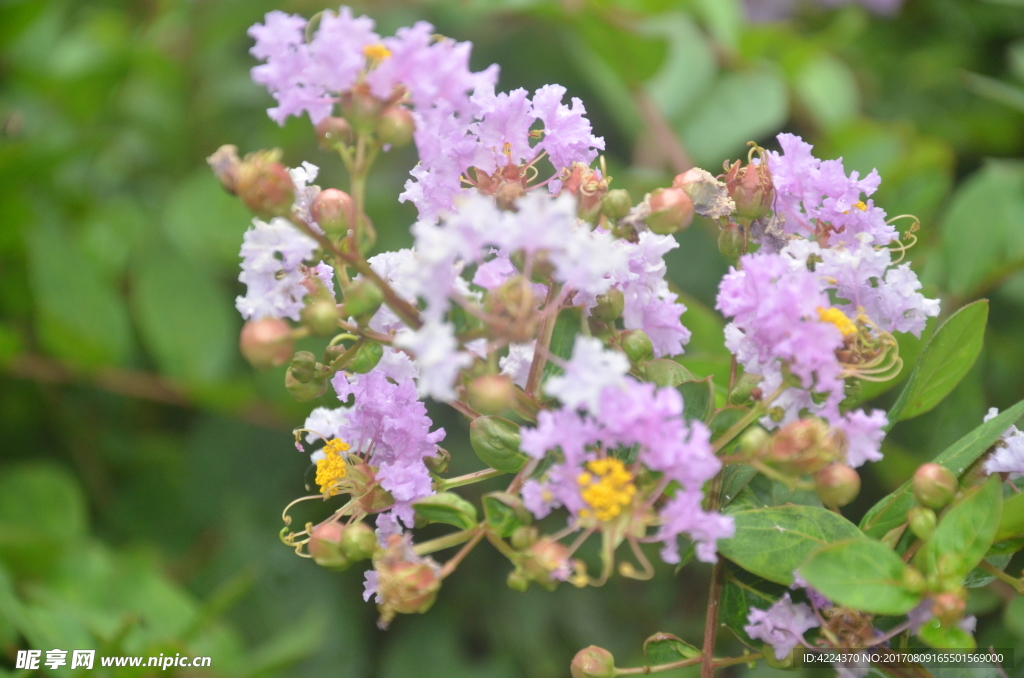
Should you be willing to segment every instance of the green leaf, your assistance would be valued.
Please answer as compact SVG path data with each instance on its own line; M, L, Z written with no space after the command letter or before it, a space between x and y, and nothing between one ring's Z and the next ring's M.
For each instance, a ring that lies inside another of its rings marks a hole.
M683 397L684 410L683 415L687 421L700 421L707 422L713 414L715 409L715 396L713 378L709 376L704 379L683 382L677 386Z
M894 551L879 542L868 539L854 539L837 543L818 550L800 568L800 574L811 585L825 596L841 605L876 614L893 615L905 614L920 602L921 597L904 590L901 578L907 566Z
M968 649L972 650L976 648L976 641L972 636L957 625L942 626L938 619L933 619L922 627L917 634L919 638L931 647L938 649Z
M928 342L897 401L888 413L889 430L899 421L912 418L929 411L945 398L966 375L976 360L982 348L988 314L988 300L976 301L961 308L943 323Z
M734 497L726 512L732 513L738 511L775 507L791 504L811 506L821 508L822 504L815 490L802 488L791 488L780 482L759 474L753 477Z
M580 334L582 321L582 307L572 307L560 311L555 324L550 345L550 354L565 360L570 360L575 342L576 336ZM548 361L544 369L543 381L551 376L563 373L561 368L552 361Z
M733 537L719 542L719 552L734 563L767 580L788 585L793 582L793 572L802 565L809 555L824 545L861 536L857 527L841 516L828 510L811 506L790 505L777 507L733 512L736 530Z
M743 6L739 0L697 0L696 7L699 14L706 24L709 32L717 41L729 49L734 50L738 48L740 35L743 25Z
M719 615L720 622L729 628L743 642L760 648L760 643L750 638L743 629L749 623L748 616L751 608L768 609L789 590L786 586L767 581L726 562L723 568L723 576L724 580L720 602Z
M532 521L529 513L524 507L521 499L511 494L497 492L485 495L482 499L485 517L488 527L501 537L508 538L519 527L527 525Z
M844 124L856 116L860 107L859 92L855 76L849 67L843 61L828 53L822 53L804 64L796 75L795 90L804 104L818 123L827 130L832 130Z
M682 12L666 12L647 20L641 27L647 35L663 37L668 41L668 51L661 68L644 84L651 97L668 120L675 121L688 111L713 82L717 69L714 51L707 38L688 15Z
M579 31L590 48L602 61L610 67L627 86L637 86L655 74L662 64L668 51L666 41L658 37L647 37L630 28L610 24L594 13L586 13L581 15L578 25Z
M671 634L659 632L647 638L644 643L643 648L646 664L651 665L663 664L701 656L701 650Z
M695 380L694 375L682 365L671 359L662 358L647 361L640 368L644 380L655 384L659 387L677 387L685 382Z
M236 266L243 235L252 219L239 200L225 191L208 168L202 167L178 184L166 199L162 222L163 231L174 245L191 259Z
M1024 537L1024 492L1012 496L1004 501L1002 516L994 540L998 542L1017 537Z
M946 467L958 476L994 444L1024 413L1024 400L989 420L960 439L937 456L934 461ZM878 502L865 515L860 524L861 529L870 537L880 539L888 532L906 522L907 511L915 504L910 480L899 488Z
M182 258L166 251L151 253L136 266L133 302L133 312L146 345L164 374L191 383L210 383L225 377L236 351L237 329L236 314L227 299L224 290L207 275Z
M995 575L992 574L980 567L976 567L964 578L964 586L967 588L979 588L987 585L995 579ZM1014 552L1019 549L1014 549L1008 553L998 554L992 554L995 544L983 561L1001 571L1004 571L1012 558ZM1004 545L1009 544L1004 541Z
M429 523L442 523L452 525L461 529L471 529L477 525L477 512L475 506L458 495L450 492L442 492L417 501L412 505L417 516L425 520Z
M520 449L520 428L512 421L493 415L479 417L470 423L470 441L472 449L479 459L492 468L507 473L517 473L525 464L528 458Z
M722 506L727 506L737 498L746 487L758 474L756 470L749 466L744 464L727 465L723 471L723 478L721 498Z
M991 546L998 528L1002 511L1001 480L998 476L993 476L980 489L975 489L953 506L942 518L932 537L923 545L914 558L915 565L926 575L938 572L940 561L945 558L957 564L952 572L961 577L965 576L979 564Z
M30 281L36 304L36 327L43 346L55 356L81 366L94 367L99 365L124 362L131 348L130 326L123 301L113 288L104 282L69 235L43 218L27 232L27 244Z

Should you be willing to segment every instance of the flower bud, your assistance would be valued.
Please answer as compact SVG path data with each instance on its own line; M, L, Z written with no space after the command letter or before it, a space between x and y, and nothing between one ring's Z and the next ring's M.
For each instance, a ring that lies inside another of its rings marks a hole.
M404 147L411 142L415 128L415 123L411 112L404 107L397 105L388 105L380 114L377 120L376 127L377 139L383 144L389 144L393 147L398 148Z
M624 310L624 296L622 291L616 288L612 288L606 293L597 295L595 305L591 312L591 317L599 321L608 323L613 322L621 316Z
M506 211L515 211L517 202L527 193L520 183L502 183L495 193L495 201L499 209Z
M338 189L328 188L320 192L313 200L310 209L312 217L328 236L336 239L346 235L350 227L354 202L348 194Z
M736 161L728 170L725 177L725 182L730 195L736 204L736 217L746 223L767 215L771 211L774 198L774 189L771 173L767 163L763 159L759 164L750 163L745 167L741 168L740 161Z
M241 162L237 153L237 147L233 145L223 145L206 160L224 189L233 195L237 193L238 174Z
M601 210L604 215L613 221L617 221L627 216L632 208L632 199L629 193L626 189L615 189L609 191L602 200Z
M516 569L509 573L507 580L508 587L516 591L521 592L527 591L530 585L530 581L521 570Z
M380 361L383 356L384 349L381 344L371 341L366 341L361 345L344 369L357 374L365 374L370 372Z
M614 678L616 674L613 655L607 650L596 646L590 646L578 652L571 663L571 678Z
M938 619L943 626L949 626L954 624L962 618L966 609L966 602L961 594L957 592L947 592L935 595L933 599L932 612L935 618Z
M902 585L909 592L917 594L924 592L927 587L927 583L921 572L913 566L909 566L904 569L902 576Z
M449 467L451 459L451 454L445 448L437 447L438 452L434 456L424 459L424 464L431 473L440 474L446 472Z
M593 222L601 212L603 207L603 199L608 191L608 180L599 172L582 163L578 162L573 164L571 170L563 183L562 192L574 195L577 199L577 213L580 218L589 222Z
M524 550L530 548L539 539L539 530L534 526L520 526L514 530L510 538L510 542L513 548L517 550Z
M652 231L658 234L670 234L687 228L692 222L694 215L694 207L692 201L684 190L673 188L658 188L647 197L650 208L650 214L645 218L645 222Z
M529 580L537 583L548 590L553 590L559 582L568 578L571 570L571 564L568 547L548 537L542 537L525 551L523 562L523 571Z
M795 421L782 428L773 439L768 458L772 463L784 471L791 473L815 473L830 463L842 457L843 448L841 436L830 430L824 422L817 418Z
M935 510L940 510L950 503L958 490L959 485L956 476L948 469L936 463L927 463L918 468L913 477L913 489L915 497L920 504Z
M339 145L349 145L352 141L352 129L348 121L341 117L329 116L316 125L315 129L318 140L319 147L324 150L336 150Z
M373 314L382 305L384 298L383 293L377 285L371 281L366 279L353 281L344 292L344 309L346 314L357 318Z
M731 215L735 210L735 204L729 194L726 185L718 180L707 171L699 168L693 168L676 176L672 184L673 188L682 189L691 198L696 213L709 218L717 219Z
M309 381L304 382L295 377L294 370L290 369L286 372L285 379L285 384L286 388L298 402L307 402L322 395L326 392L328 386L328 382L326 378L315 378Z
M510 278L500 286L489 291L485 303L485 308L491 317L490 328L493 335L505 338L512 342L523 342L534 338L539 318L535 308L535 299L530 282L523 276L517 275Z
M369 86L365 83L359 83L342 97L342 107L344 116L356 132L369 133L375 130L378 115L381 110L382 102L370 93Z
M907 515L909 524L911 530L917 538L923 541L930 539L936 528L937 524L937 517L935 513L932 509L922 506L915 506L909 510Z
M316 336L329 336L338 330L338 317L337 305L334 299L326 297L310 297L300 315L302 323Z
M760 385L763 380L761 375L750 373L743 373L736 381L729 395L729 400L730 404L739 405L745 404L752 400L759 400L762 394Z
M508 375L496 374L488 374L476 378L471 381L467 389L470 404L476 411L486 415L499 414L513 406L515 395L515 387Z
M270 151L261 151L248 154L238 167L236 188L238 196L250 211L263 219L289 215L294 202L295 188L286 168L279 162L282 153L277 149Z
M341 538L341 548L343 553L352 562L368 559L377 551L377 540L373 529L363 522L357 522L346 526Z
M785 656L781 660L777 658L776 652L772 646L766 644L763 648L763 653L766 664L772 668L777 669L792 669L794 664L796 647Z
M726 257L732 261L736 261L745 252L746 246L745 238L741 228L735 224L731 223L720 230L718 241L718 246L721 253Z
M630 330L622 334L620 340L620 344L629 359L636 364L641 364L654 358L653 344L647 335L642 330Z
M286 363L292 355L293 347L290 327L284 320L273 318L265 318L245 323L240 334L239 344L241 353L252 366L258 369L268 369L280 366Z
M818 472L815 476L815 489L823 504L830 507L844 507L854 500L860 491L861 481L857 471L847 465L839 463L833 463Z
M520 449L520 429L515 423L497 416L481 416L470 423L470 442L474 452L488 466L502 472L511 473L518 472L526 463L527 457Z
M426 612L435 602L441 583L436 565L431 560L416 556L408 542L398 535L391 535L387 550L378 553L374 558L374 567L377 573L377 588L376 593L381 617L379 624L382 628L386 627L396 614L410 614Z
M311 381L316 374L317 363L314 354L308 351L298 351L293 357L289 366L289 371L298 382L307 383Z
M741 436L739 440L739 449L746 457L755 458L764 455L768 450L772 441L771 436L764 428L755 425L747 429Z
M307 548L314 561L320 566L331 569L342 570L346 568L351 564L351 559L343 552L342 542L347 529L343 525L335 521L321 523L313 528Z

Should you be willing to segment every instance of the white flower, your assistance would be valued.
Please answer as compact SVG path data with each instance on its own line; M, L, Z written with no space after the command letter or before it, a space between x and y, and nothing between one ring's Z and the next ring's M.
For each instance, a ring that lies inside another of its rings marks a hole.
M438 400L447 401L453 400L456 396L453 386L458 372L472 362L472 355L459 351L453 325L439 321L429 320L418 330L403 330L396 335L394 345L399 348L409 349L416 357L416 362L420 369L418 388L421 395L428 395Z
M544 387L545 393L558 398L567 408L574 409L584 404L590 412L597 412L600 394L607 386L617 386L624 383L624 377L629 369L629 362L624 354L605 349L601 341L595 338L578 336L575 342L572 357L565 366L563 375L550 377Z

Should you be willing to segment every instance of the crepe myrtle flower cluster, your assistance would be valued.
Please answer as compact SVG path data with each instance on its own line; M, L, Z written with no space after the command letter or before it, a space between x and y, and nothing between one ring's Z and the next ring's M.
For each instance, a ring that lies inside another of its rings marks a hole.
M380 38L371 20L343 8L307 19L275 11L252 28L253 79L276 99L270 118L308 117L322 149L337 155L349 174L347 190L317 186L318 168L307 162L289 170L279 152L221 147L209 159L214 175L256 215L241 244L241 353L258 369L284 368L285 387L297 400L316 404L294 436L297 449L310 458L307 493L285 508L281 540L300 555L335 570L368 560L364 596L378 605L382 627L401 614L426 612L461 561L484 540L509 559L511 588L601 585L614 574L644 580L657 574L653 556L680 568L693 559L722 568L723 545L742 537L724 483L728 466L795 489L811 489L835 513L860 491L859 465L880 459L887 415L848 406L859 381L891 379L900 369L897 333L919 334L939 311L903 258L918 224L900 233L871 198L880 178L846 173L840 160L817 160L799 137L779 135L780 153L753 146L745 162L727 163L719 176L695 167L635 202L626 190L611 187L584 106L557 85L498 93L496 66L474 73L468 67L471 46L439 35L425 22ZM721 252L735 263L720 285L716 307L726 319L725 348L734 356L730 369L693 375L687 367L686 307L670 284L665 257L697 215L718 232ZM803 584L791 597L751 611L745 638L767 642L771 661L781 661L813 629L835 647L849 646L849 626L870 624L870 615L839 606ZM411 248L373 254L375 228L364 210L366 183L378 154L414 141L420 157L401 196L418 207ZM466 420L478 471L452 477L446 432L431 421L426 400L452 408ZM961 494L957 478L924 467L911 531L925 533L930 516ZM588 647L572 664L576 678L620 675L607 651ZM1018 434L1013 428L987 463L988 473L1020 473ZM329 514L292 527L295 505L310 499L329 506ZM649 672L699 662L719 666L757 659L713 660L713 636L698 658L646 668ZM923 583L920 596L959 595L959 584ZM488 481L479 510L457 488ZM457 529L419 542L417 529L431 522ZM594 557L581 547L592 539L601 543ZM956 614L934 602L944 624ZM441 563L432 556L458 548Z

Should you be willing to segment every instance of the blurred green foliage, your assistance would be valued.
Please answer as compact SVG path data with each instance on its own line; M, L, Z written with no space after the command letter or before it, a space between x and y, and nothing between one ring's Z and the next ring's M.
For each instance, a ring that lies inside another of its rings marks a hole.
M280 146L290 166L307 159L322 167L321 185L341 185L341 163L317 150L307 121L293 120L280 129L265 116L269 95L249 81L246 28L274 8L310 15L324 8L309 0L249 1L2 0L0 9L0 676L13 675L14 652L21 647L97 648L109 654L211 654L210 676L562 677L575 650L592 643L611 648L623 666L641 663L643 639L658 630L694 641L701 632L707 568L693 564L676 577L665 567L651 583L618 581L598 590L514 593L503 585L509 567L494 553L473 553L427 616L401 619L386 633L375 631L373 607L362 602L359 572L336 575L296 557L276 540L280 508L301 492L308 464L290 446L288 432L316 402L298 406L281 387L283 371L256 375L237 356L237 251L249 216L210 176L203 158L224 142L244 151ZM893 215L915 213L924 226L910 258L948 315L971 300L987 296L992 305L981 357L950 396L929 413L894 427L885 460L869 468L853 518L905 479L911 469L978 425L988 406L1004 407L1024 397L1024 8L1019 1L910 0L895 18L875 18L855 4L826 10L807 2L792 21L748 25L740 0L489 0L379 1L356 6L373 15L383 33L425 17L442 33L475 43L474 66L502 65L501 89L558 82L585 101L597 134L605 135L614 183L639 196L693 162L713 171L754 139L771 148L777 131L794 131L863 174L877 166L884 180L875 200ZM720 320L710 308L725 265L708 224L694 224L669 263L691 309L684 320L695 332L686 364L699 377L724 370ZM406 150L384 158L370 183L368 210L380 233L379 249L406 246L414 210L394 200L416 158ZM973 590L969 611L981 615L979 645L1024 648L1024 602L990 586ZM431 411L446 429L456 465L471 464L465 424L440 407ZM911 338L901 343L908 376L922 343ZM866 387L863 395L889 407L895 395Z

